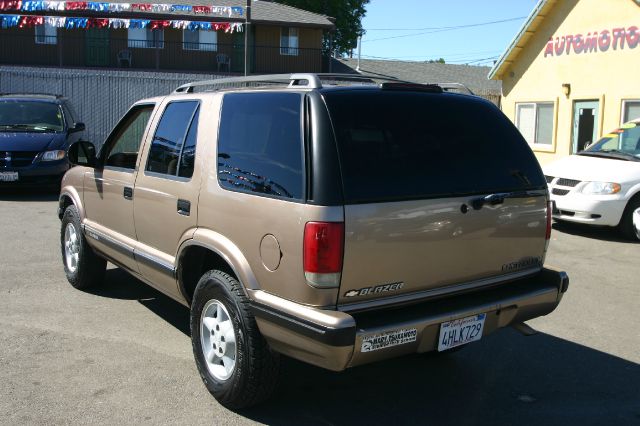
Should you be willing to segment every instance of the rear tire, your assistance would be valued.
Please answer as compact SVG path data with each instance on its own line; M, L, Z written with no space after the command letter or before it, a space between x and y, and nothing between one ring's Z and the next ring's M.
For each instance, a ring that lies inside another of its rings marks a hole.
M254 317L249 308L249 302L240 284L236 279L221 271L214 270L204 274L199 281L195 290L191 310L190 322L193 350L197 367L204 383L211 394L225 407L236 410L258 404L271 396L277 385L280 363L279 355L271 351L266 341L259 331Z
M73 205L69 205L63 214L61 230L61 251L64 268L67 279L72 286L77 289L86 289L100 285L104 281L104 277L106 268L106 260L97 255L88 244L81 230L81 223L77 208Z
M630 240L636 241L640 241L640 196L637 196L630 200L626 207L619 225L619 228L624 237Z

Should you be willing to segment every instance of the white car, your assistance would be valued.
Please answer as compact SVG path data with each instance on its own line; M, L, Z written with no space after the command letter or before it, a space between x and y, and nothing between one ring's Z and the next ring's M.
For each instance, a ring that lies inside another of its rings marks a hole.
M543 168L553 203L553 219L595 225L618 227L625 237L640 241L640 119L636 119L611 132L579 153L566 157Z

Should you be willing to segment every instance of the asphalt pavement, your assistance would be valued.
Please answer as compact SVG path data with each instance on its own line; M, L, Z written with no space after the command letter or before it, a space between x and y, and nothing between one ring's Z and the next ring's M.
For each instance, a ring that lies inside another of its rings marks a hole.
M640 244L623 241L612 230L555 224L547 263L567 270L571 278L571 287L556 312L528 323L540 332L528 338L508 328L448 356L418 355L333 373L290 360L285 361L281 386L274 399L263 405L237 414L222 407L208 394L200 379L192 357L186 308L111 266L104 287L91 293L74 290L66 281L61 262L56 195L36 192L0 190L0 424L170 424L209 425L262 424L329 425L337 424L574 425L639 425L640 417Z

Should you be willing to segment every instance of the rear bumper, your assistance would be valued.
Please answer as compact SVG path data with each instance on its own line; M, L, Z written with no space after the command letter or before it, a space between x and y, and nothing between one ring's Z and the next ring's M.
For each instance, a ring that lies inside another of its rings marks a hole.
M412 353L430 352L437 349L440 323L481 313L486 313L483 336L503 327L529 320L552 312L558 305L569 284L568 276L563 272L545 268L537 275L484 290L427 301L407 306L349 314L338 311L316 309L285 300L261 291L249 290L252 301L252 309L261 332L274 350L305 362L336 371L355 366ZM361 352L363 340L370 336L400 330L415 330L416 337L415 341L368 352Z

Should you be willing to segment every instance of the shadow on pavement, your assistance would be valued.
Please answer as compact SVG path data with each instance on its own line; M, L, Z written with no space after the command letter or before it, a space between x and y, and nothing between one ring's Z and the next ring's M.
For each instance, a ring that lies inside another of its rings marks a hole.
M498 425L541 425L640 424L640 365L543 333L525 338L510 328L491 335L455 354L439 356L435 354L412 356L354 368L341 373L334 373L289 360L277 397L263 405L241 413L247 417L265 424L376 424L399 425L409 424Z
M274 398L259 406L238 413L248 418L265 424L282 425L420 424L487 425L563 425L640 424L640 365L597 350L543 333L525 337L510 328L488 336L456 353L445 355L415 355L354 368L338 373L311 366L288 358L284 359L280 386ZM119 299L136 300L184 334L189 335L189 313L188 309L117 268L108 270L104 288L92 292L96 295Z
M59 197L60 187L55 188L53 187L0 187L0 201L36 202L51 201L57 201Z
M567 234L605 241L625 243L634 244L635 242L625 239L619 232L617 228L615 228L604 226L597 226L566 222L554 222L552 226L554 230Z
M131 300L136 300L157 315L166 321L184 334L190 337L189 320L189 309L160 292L140 281L122 269L118 267L106 270L104 286L93 289L88 289L87 292L98 296L114 299Z

